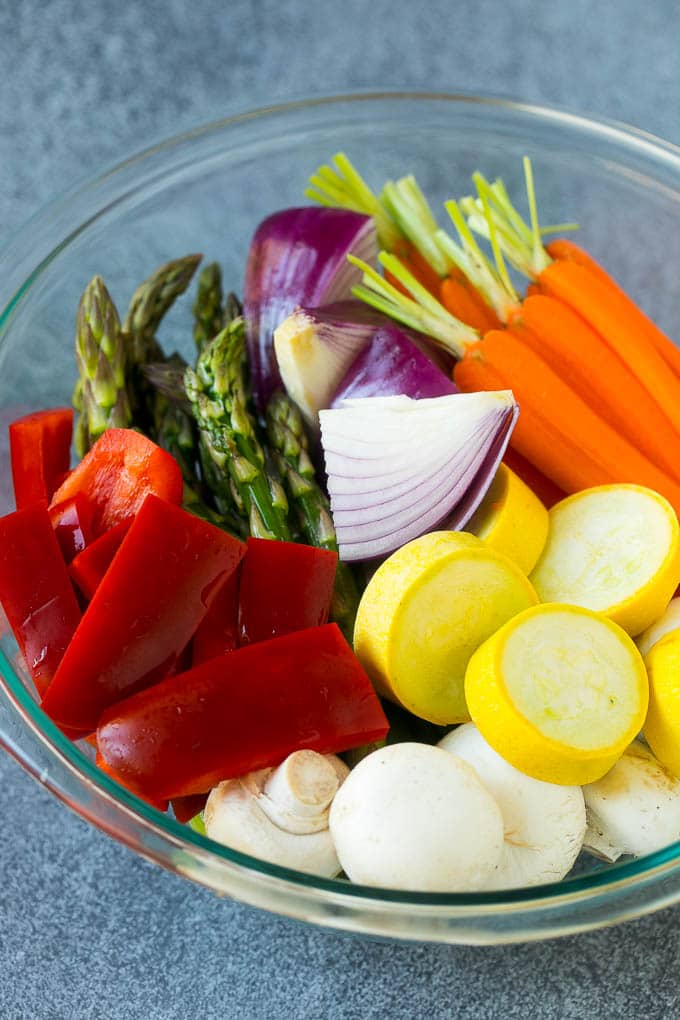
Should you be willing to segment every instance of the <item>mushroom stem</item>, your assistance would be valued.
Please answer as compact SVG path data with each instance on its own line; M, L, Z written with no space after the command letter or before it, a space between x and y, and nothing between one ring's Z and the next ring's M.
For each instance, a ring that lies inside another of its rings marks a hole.
M265 781L260 799L260 807L273 822L287 831L300 834L320 831L328 827L328 809L342 781L350 771L338 760L337 767L326 757L309 750L301 750L292 754L277 768L270 772Z
M210 792L204 813L206 833L212 839L240 851L276 864L327 877L334 877L341 869L328 827L329 808L335 794L350 770L334 755L324 756L309 750L294 752L277 769L264 769L222 782Z

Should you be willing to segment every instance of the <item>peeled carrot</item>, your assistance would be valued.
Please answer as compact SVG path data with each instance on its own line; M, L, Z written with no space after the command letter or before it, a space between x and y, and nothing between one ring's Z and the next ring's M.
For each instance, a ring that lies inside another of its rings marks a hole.
M406 239L401 239L395 246L395 253L416 279L435 296L439 295L441 281L440 277L416 247ZM393 278L391 282L408 296L409 292L397 281Z
M567 239L557 239L546 246L547 253L557 261L569 261L581 266L585 269L611 291L612 301L616 301L621 316L626 317L639 332L641 338L646 337L680 379L680 350L667 335L660 330L656 325L625 292L602 266L580 246Z
M495 312L486 302L472 285L462 271L455 267L450 270L449 275L440 282L439 299L446 309L457 318L483 333L488 330L501 328L502 324Z
M547 244L545 249L553 260L574 262L588 269L604 283L610 284L619 289L613 279L595 259L584 249L568 238L557 238Z
M537 354L601 417L641 450L648 458L680 482L680 461L677 455L679 442L678 435L654 398L629 367L602 338L569 305L545 295L533 295L524 301L511 319L512 332Z
M448 311L461 321L481 332L494 328L501 328L502 324L493 310L473 287L462 272L454 266L447 277L440 278L416 247L404 240L396 253L402 263L408 270L433 296L437 297ZM410 297L410 291L389 272L385 271L385 278L405 296Z
M553 261L540 275L537 280L542 292L565 302L607 341L609 345L629 366L656 401L680 436L680 382L674 371L654 345L641 341L640 329L621 308L621 301L613 289L582 265L572 261Z
M680 487L594 412L545 361L509 330L488 332L482 341L467 348L463 357L454 370L454 379L463 391L511 388L520 406L520 413L510 444L565 492L570 493L596 485L617 482L636 482L656 490L667 498L680 514Z

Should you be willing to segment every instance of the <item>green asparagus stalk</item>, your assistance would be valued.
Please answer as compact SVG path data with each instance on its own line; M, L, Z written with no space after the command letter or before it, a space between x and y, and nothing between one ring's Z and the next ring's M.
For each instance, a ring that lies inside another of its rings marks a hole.
M126 350L116 307L101 277L95 276L85 289L78 308L76 327L76 355L78 378L73 397L74 406L78 413L75 435L77 452L81 458L108 427L129 427L132 417L126 388L127 382Z
M177 354L173 354L166 362L144 365L144 376L157 390L155 431L158 444L175 458L182 472L184 482L183 505L186 510L240 538L244 537L243 522L230 503L217 512L204 501L196 468L199 458L199 437L191 406L184 388L184 377L186 362Z
M295 508L301 533L306 543L322 548L339 551L328 499L316 480L315 470L309 455L308 442L301 414L285 392L276 391L266 409L267 432L269 443L277 459L277 468L283 480L291 505ZM354 625L359 599L358 588L350 566L342 561L338 561L331 613L331 617L340 627L348 641L352 642Z
M309 456L307 439L300 413L296 406L284 392L279 390L272 397L266 409L266 424L269 443L276 456L277 466L299 518L300 528L309 544L337 551L337 543L327 498L316 481L314 467Z
M162 360L162 351L155 335L162 319L174 302L188 287L202 256L197 254L192 254L169 262L157 268L134 292L123 324L123 332L131 338L131 362L141 365L151 361Z
M155 334L163 317L177 298L186 290L201 259L201 255L190 255L159 266L134 292L123 323L123 332L126 342L130 369L128 373L128 395L133 414L133 423L155 439L154 422L159 414L155 406L156 394L145 377L142 370L144 365L165 360L165 354Z
M213 262L204 267L199 275L197 291L193 307L194 319L194 340L199 354L224 326L222 279L219 263Z
M237 318L241 317L243 313L243 306L237 295L233 292L229 292L225 301L224 322L224 326L228 325Z
M199 357L196 369L187 368L185 375L185 388L192 405L197 423L207 439L206 450L212 463L222 475L228 471L231 491L248 521L250 534L257 537L291 541L291 536L287 521L288 505L284 490L279 481L266 472L264 452L257 437L254 420L249 413L245 380L245 330L242 318L237 318L214 338Z

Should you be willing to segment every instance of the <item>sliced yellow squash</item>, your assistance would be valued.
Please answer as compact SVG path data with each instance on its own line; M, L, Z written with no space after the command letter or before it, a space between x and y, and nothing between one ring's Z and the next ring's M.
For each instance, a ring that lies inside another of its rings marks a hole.
M354 639L355 651L379 692L415 714L434 723L447 724L469 720L464 693L465 670L471 655L482 642L514 615L538 602L535 591L517 565L470 534L448 531L425 534L397 550L380 566L366 588L358 610Z
M644 735L653 752L666 768L680 778L680 631L676 630L669 633L651 648L645 659L649 678L650 692L649 710L644 729Z
M501 464L485 497L478 509L466 526L466 530L480 538L491 548L507 556L516 563L526 575L531 573L543 549L548 535L549 517L547 509L527 485L509 468Z
M616 484L596 487L579 492L556 504L549 512L550 523L547 543L530 577L542 602L558 602L582 606L606 615L633 636L638 635L662 615L680 580L680 531L676 514L666 499L650 489L635 484Z
M597 780L612 767L643 726L648 704L648 684L644 663L632 639L611 620L580 607L550 604L534 607L514 617L483 644L471 658L466 674L465 693L472 719L489 744L514 767L538 780L566 785L580 785Z

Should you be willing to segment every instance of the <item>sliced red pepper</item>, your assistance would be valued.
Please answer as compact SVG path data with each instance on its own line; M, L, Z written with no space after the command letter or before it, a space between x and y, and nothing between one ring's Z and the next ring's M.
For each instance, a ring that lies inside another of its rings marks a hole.
M168 810L168 800L155 800L142 797L140 794L133 790L118 776L114 770L110 768L99 752L97 751L95 763L99 769L126 789L138 796L151 806L164 813Z
M175 817L180 823L184 824L188 822L203 810L209 794L205 793L172 799L171 804Z
M171 503L180 504L183 496L183 483L180 469L173 457L140 433L126 429L108 429L53 495L53 504L59 503L81 492L91 500L94 509L93 526L95 537L137 513L147 495L152 493Z
M196 631L193 641L193 662L194 666L238 648L238 615L240 566L225 583L217 594L208 612Z
M81 613L45 503L35 503L0 519L0 600L39 694L44 694L80 621Z
M35 502L50 501L61 479L69 469L73 421L73 411L69 408L56 408L29 414L12 422L9 426L10 453L16 506L21 509Z
M155 496L148 495L83 616L43 702L44 711L59 724L88 734L95 728L103 711L126 696L167 676L188 643L218 591L239 562L246 549L243 544L220 529Z
M295 543L248 538L246 555L241 569L239 622L241 644L257 642L327 623L332 596L338 556L335 552Z
M92 540L93 535L92 526L93 513L91 504L83 494L80 493L71 498L50 508L49 513L51 521L66 563L69 564Z
M128 518L104 533L92 542L71 561L69 568L69 572L72 579L86 599L90 600L101 582L132 523L133 518Z
M385 738L389 725L368 677L334 623L241 648L160 683L112 707L102 717L97 732L98 747L105 760L131 786L148 796L168 799L200 793L222 780L282 762L292 751L308 748L323 754L337 752Z

